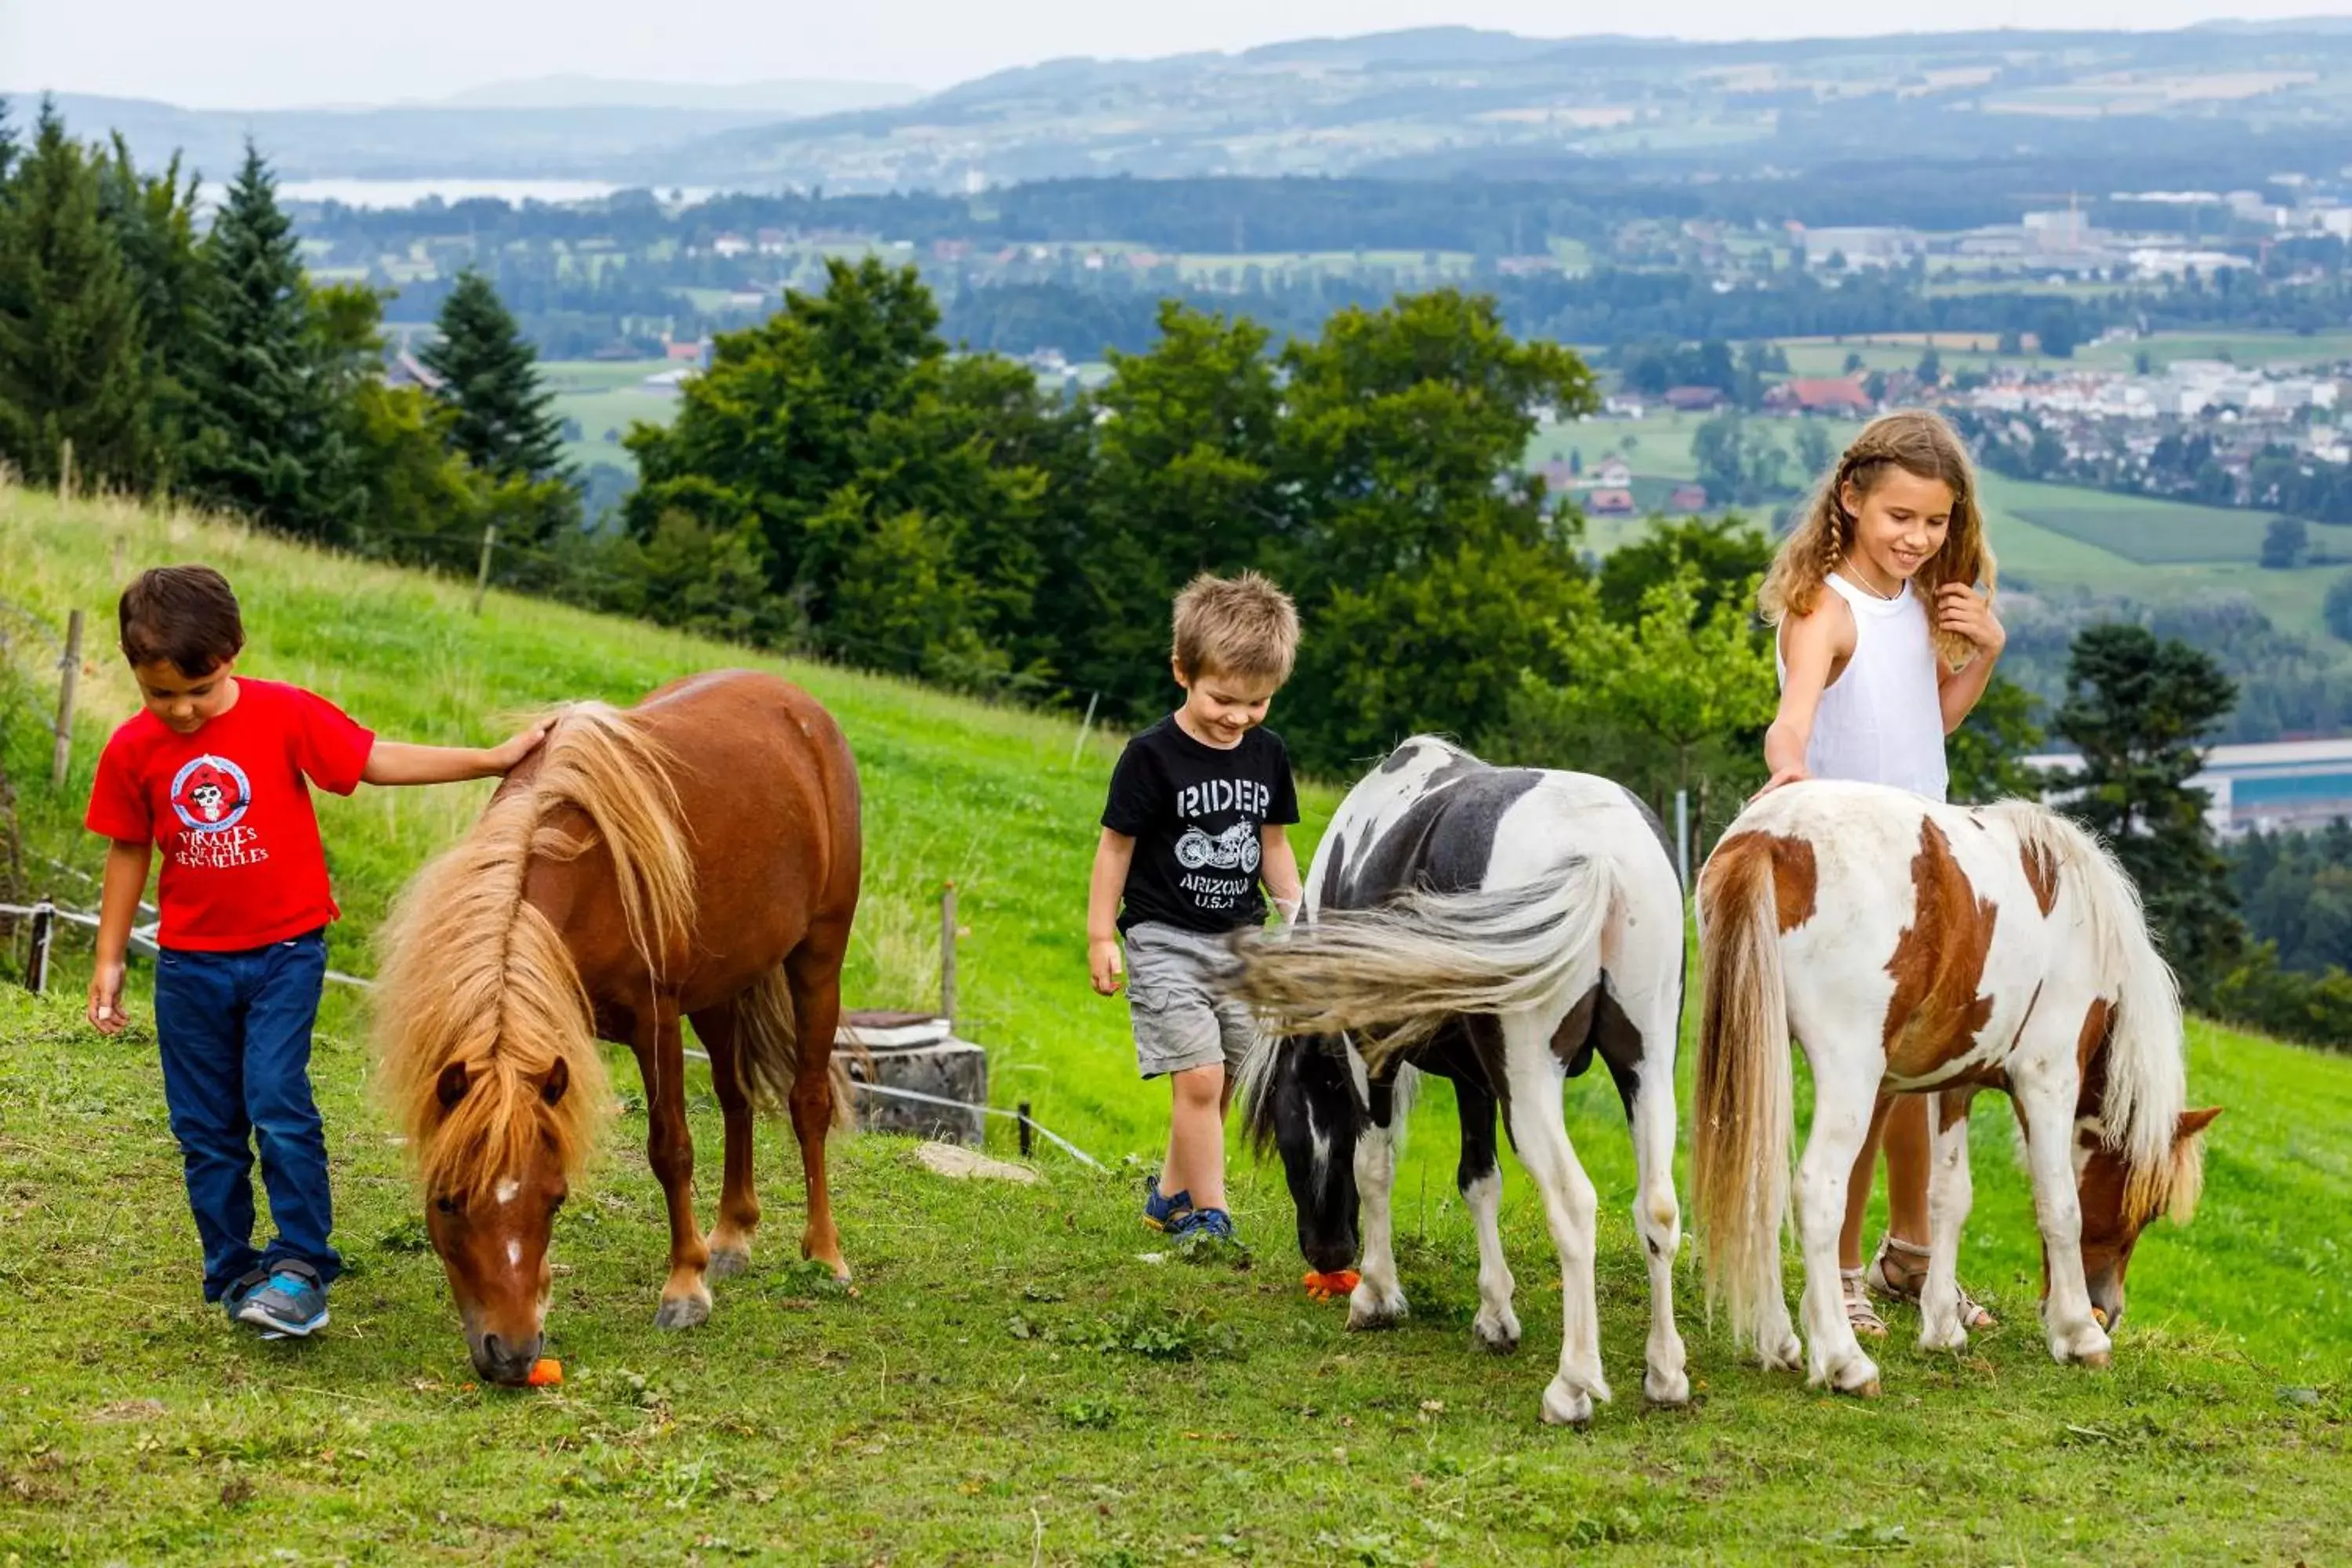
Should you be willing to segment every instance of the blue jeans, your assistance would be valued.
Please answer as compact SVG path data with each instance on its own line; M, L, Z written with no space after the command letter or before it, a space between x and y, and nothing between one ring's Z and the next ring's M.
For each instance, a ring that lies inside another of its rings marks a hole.
M214 1302L250 1270L296 1259L316 1269L323 1284L337 1276L341 1260L330 1243L332 1220L325 1144L307 1069L327 958L323 931L263 947L227 953L164 949L158 956L155 1009L164 1089L172 1130L182 1149L189 1199L204 1252L205 1298ZM264 1253L251 1245L256 1214L249 1173L255 1142L278 1234Z

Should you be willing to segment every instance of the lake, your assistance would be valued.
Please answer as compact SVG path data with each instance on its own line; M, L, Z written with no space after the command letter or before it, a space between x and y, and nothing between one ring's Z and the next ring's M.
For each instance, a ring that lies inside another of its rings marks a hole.
M339 202L350 206L379 209L409 207L436 197L451 204L471 199L496 199L517 205L528 202L563 204L598 200L629 187L611 182L562 179L432 177L411 179L340 177L318 179L287 179L278 186L281 202ZM712 187L667 187L655 193L666 201L700 202L716 194ZM226 187L208 184L201 195L207 205L216 205Z

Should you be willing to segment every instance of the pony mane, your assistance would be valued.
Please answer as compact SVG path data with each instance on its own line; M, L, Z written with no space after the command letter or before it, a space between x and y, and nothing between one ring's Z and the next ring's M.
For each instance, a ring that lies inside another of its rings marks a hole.
M1987 815L2009 826L2027 852L2046 854L2061 869L2061 892L2069 886L2078 895L2103 993L2111 986L2116 995L2105 1042L2105 1089L2100 1115L2103 1140L2127 1165L2125 1219L2136 1226L2168 1208L2181 1219L2193 1210L2201 1184L2201 1162L2196 1139L2181 1147L2175 1134L2187 1100L2181 1013L2176 978L2153 944L2137 889L2110 852L2091 834L2061 814L2032 802L2011 799L1986 808Z
M1261 1160L1272 1149L1276 1130L1271 1088L1280 1052L1297 1047L1296 1038L1260 1029L1236 1074L1234 1099L1244 1139Z
M470 1190L517 1168L539 1138L551 1140L567 1174L577 1173L601 1125L609 1090L586 993L561 932L522 893L532 858L570 860L601 840L613 864L628 938L652 976L683 956L690 928L695 874L663 748L630 716L599 702L561 709L527 784L499 795L464 839L425 867L401 897L380 938L375 1027L381 1091L402 1119L418 1179L434 1194ZM442 1107L437 1084L452 1064L465 1067L469 1088L454 1107ZM571 1089L550 1107L541 1091L559 1060L568 1068ZM588 818L594 838L584 838L551 820L567 807Z

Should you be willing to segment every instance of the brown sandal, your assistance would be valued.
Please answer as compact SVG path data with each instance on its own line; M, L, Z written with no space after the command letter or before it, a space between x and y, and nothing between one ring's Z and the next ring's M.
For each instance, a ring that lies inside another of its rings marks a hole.
M1930 1254L1929 1249L1900 1239L1888 1233L1864 1271L1869 1291L1888 1300L1918 1305L1920 1287ZM1998 1327L1998 1319L1962 1287L1959 1291L1959 1320L1963 1329L1972 1331ZM1892 1253L1919 1261L1917 1272L1895 1272Z
M1889 1332L1888 1327L1872 1305L1864 1285L1864 1269L1840 1269L1843 1304L1849 1322L1857 1334L1875 1338L1885 1338Z

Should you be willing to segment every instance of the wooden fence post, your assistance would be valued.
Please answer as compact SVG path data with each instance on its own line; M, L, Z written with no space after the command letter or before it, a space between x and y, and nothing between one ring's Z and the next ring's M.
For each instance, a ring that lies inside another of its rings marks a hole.
M60 664L60 688L52 755L52 789L64 788L71 758L72 724L82 652L85 622L84 612L77 608L70 613L65 650Z
M1090 696L1085 716L1074 744L1068 766L1075 767L1081 755L1096 713L1099 697L1099 692L1092 692Z
M1034 1131L1031 1118L1031 1106L1029 1101L1022 1100L1017 1103L1017 1126L1019 1152L1024 1159L1032 1156L1034 1142Z
M26 984L35 994L45 994L55 927L54 907L48 896L45 894L36 901L30 920L31 944Z
M481 613L489 576L497 532L497 525L494 520L487 525L483 539L478 568L477 588L473 603L473 614L478 617Z
M940 1015L949 1021L951 1029L956 1014L957 999L957 891L955 884L951 881L944 884L941 901L941 941Z
M74 459L73 444L70 437L60 440L58 493L61 500L72 500L74 490Z

